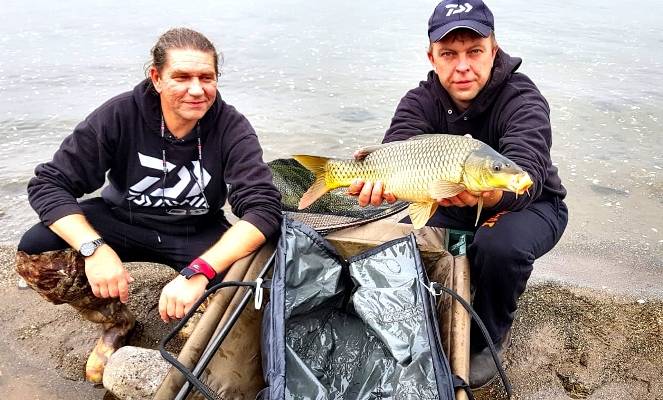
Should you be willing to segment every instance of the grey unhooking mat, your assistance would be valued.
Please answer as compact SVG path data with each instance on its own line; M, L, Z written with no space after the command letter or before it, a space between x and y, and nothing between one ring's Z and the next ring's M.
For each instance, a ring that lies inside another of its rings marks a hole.
M257 397L263 399L454 399L453 385L449 365L441 348L433 298L426 288L428 282L413 235L392 241L346 261L317 233L306 225L285 219L275 261L270 300L264 314L262 339L263 369L267 386Z

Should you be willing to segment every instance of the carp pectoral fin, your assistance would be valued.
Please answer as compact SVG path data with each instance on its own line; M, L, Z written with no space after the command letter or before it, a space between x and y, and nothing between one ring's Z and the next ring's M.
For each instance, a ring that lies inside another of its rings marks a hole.
M440 180L433 182L429 185L429 194L431 198L438 200L438 199L449 198L454 196L464 191L466 188L464 185L447 181Z
M483 203L483 196L479 197L477 205L477 217L475 223L475 228L478 224L479 220L482 209Z
M408 212L413 225L414 229L418 229L423 227L434 213L439 205L435 202L430 202L428 203L411 203L408 208Z
M303 209L309 206L322 196L333 188L327 187L325 178L326 172L326 165L329 159L325 157L321 157L305 155L293 155L294 159L309 170L315 174L315 181L307 191L303 195L299 202L298 209Z

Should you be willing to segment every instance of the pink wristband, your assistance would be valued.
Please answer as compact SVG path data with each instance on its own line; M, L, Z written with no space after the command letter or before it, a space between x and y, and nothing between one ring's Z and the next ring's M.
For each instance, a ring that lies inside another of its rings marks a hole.
M192 276L198 274L202 274L208 278L208 280L212 280L217 274L211 265L201 258L196 258L185 268L180 273L185 276L188 280Z

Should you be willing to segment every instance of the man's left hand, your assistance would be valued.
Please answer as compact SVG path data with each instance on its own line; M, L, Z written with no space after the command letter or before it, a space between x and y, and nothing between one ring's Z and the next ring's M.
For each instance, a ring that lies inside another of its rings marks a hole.
M438 205L445 207L457 206L458 207L465 207L467 206L472 207L476 206L480 197L483 197L483 208L489 208L494 207L501 199L503 194L503 190L492 190L494 191L483 192L477 193L479 192L464 191L455 196L449 198L437 199Z
M159 313L162 320L166 323L176 319L182 319L204 292L209 281L203 274L197 274L188 279L183 276L179 275L165 286L162 291L159 302Z

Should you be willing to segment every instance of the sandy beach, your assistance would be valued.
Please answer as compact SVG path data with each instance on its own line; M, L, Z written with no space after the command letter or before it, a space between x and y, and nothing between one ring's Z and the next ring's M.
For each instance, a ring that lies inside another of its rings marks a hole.
M663 303L660 297L660 268L652 269L636 260L632 263L617 264L615 260L626 255L615 255L615 259L600 257L585 248L575 248L572 256L568 247L563 245L537 263L535 273L527 290L521 299L513 333L513 343L507 354L506 369L518 399L574 399L663 398ZM13 264L15 247L5 246L0 249L0 294L5 300L5 311L0 321L0 391L6 400L33 399L113 399L106 391L83 381L83 370L87 353L97 339L97 328L88 322L81 320L71 307L47 304L32 290L18 289ZM159 340L171 326L160 322L156 309L160 287L173 276L173 272L161 265L133 263L127 266L137 281L131 287L130 306L138 317L138 325L128 344L156 349ZM500 385L496 384L476 394L478 399L504 398ZM612 265L610 280L601 271ZM652 285L642 284L644 277ZM623 265L621 271L613 265ZM642 276L648 268L650 275ZM559 281L562 275L567 282Z

